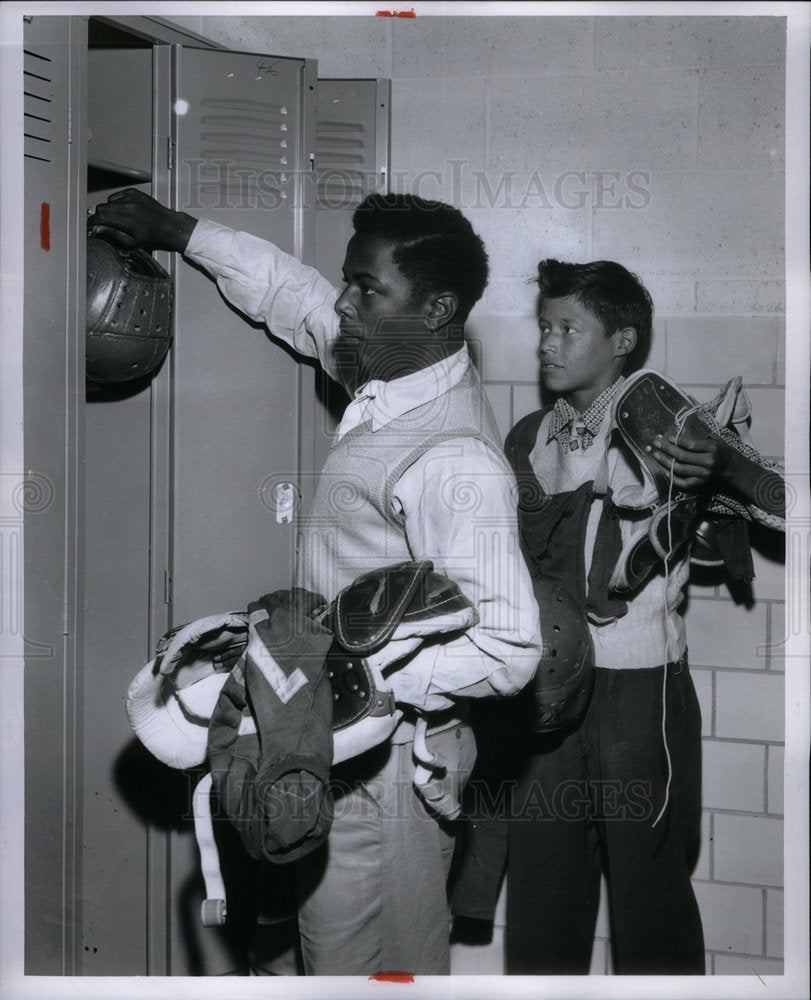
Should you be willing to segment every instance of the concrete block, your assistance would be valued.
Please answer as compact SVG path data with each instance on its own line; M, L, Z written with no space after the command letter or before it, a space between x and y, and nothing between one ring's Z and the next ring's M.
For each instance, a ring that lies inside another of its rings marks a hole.
M391 165L393 190L412 193L428 199L452 202L464 209L465 205L457 202L456 191L471 171L484 169L486 164L486 85L483 79L456 79L444 77L431 80L428 86L424 77L417 79L393 79L392 84ZM449 160L460 161L456 167L449 164Z
M484 381L511 381L533 376L537 379L539 375L539 334L537 322L533 317L499 316L471 316L466 328L468 341L472 341L480 358L479 369Z
M499 384L492 384L485 381L485 390L492 407L500 433L500 439L502 443L511 427L511 394L509 385Z
M698 162L703 166L740 168L750 166L783 164L784 160L785 126L785 66L780 63L765 66L750 66L738 69L727 67L700 70L698 94Z
M786 320L782 318L778 324L778 354L776 362L775 379L776 384L781 385L786 385L786 356L787 352L786 329ZM799 348L803 343L803 338L795 342L794 349Z
M650 17L612 17L596 18L594 62L597 69L633 66L642 67L714 67L732 65L747 67L764 63L778 63L785 58L785 19L778 17L702 17L680 16Z
M786 608L795 605L801 609L800 596L796 591L798 585L804 585L788 574L789 586L787 593L787 603L777 602L769 602L769 641L764 651L769 671L785 673L785 664L788 648L792 650L790 655L796 665L797 650L793 643L796 633L797 624L794 613L788 614ZM802 661L807 663L807 641L803 646Z
M519 76L523 81L526 77L585 72L589 69L591 57L591 19L574 17L460 17L450 16L409 19L390 19L392 30L392 74L397 77L459 76L464 77Z
M784 388L775 385L765 388L746 385L746 391L751 403L752 415L750 432L755 446L762 455L781 458L785 453L785 413L786 392Z
M640 209L594 211L592 253L594 259L614 259L622 247L622 262L646 281L659 277L669 278L724 279L757 272L762 280L780 280L783 276L784 189L782 171L765 169L759 170L684 170L675 172L653 169L649 172L648 198Z
M766 747L753 744L720 742L713 740L704 740L702 747L702 800L704 808L761 812L764 808L764 774ZM715 874L717 878L718 829L716 816L715 841L716 859Z
M786 391L782 384L761 387L744 385L751 403L752 413L750 432L755 445L763 455L783 457L785 451ZM775 372L777 368L777 354L775 360ZM778 336L778 354L779 352L779 334Z
M760 954L762 945L763 923L762 889L753 887L720 885L712 882L703 882L693 884L702 919L706 950L747 954Z
M766 958L756 955L749 957L722 954L714 956L714 975L736 975L753 977L776 976L784 976L784 963L778 960Z
M696 311L700 313L728 313L738 315L767 314L784 313L786 303L785 282L780 280L763 281L753 278L749 280L716 280L696 282Z
M711 877L711 860L712 852L711 829L711 813L707 811L703 811L701 819L701 842L700 851L695 870L692 874L694 880L709 880Z
M556 168L562 171L593 171L606 174L597 180L602 194L593 207L604 208L617 202L622 206L647 200L642 194L634 195L632 186L639 186L640 178L627 175L658 168L694 167L696 160L696 117L697 81L684 72L614 72L568 77L555 83L554 99L549 99L550 85L548 79L522 80L521 87L508 77L491 80L491 165L530 170ZM640 136L644 136L644 146L640 150ZM612 183L609 173L618 172Z
M663 372L666 372L667 354L666 319L662 318L654 318L652 333L648 353L641 366Z
M587 209L571 210L554 205L550 207L531 205L523 209L505 206L516 203L499 201L492 207L475 207L466 209L465 213L484 242L487 249L493 274L503 278L509 276L512 280L510 295L524 305L535 289L531 282L537 277L537 265L540 260L549 257L565 260L588 260L588 235L590 215ZM493 310L493 304L488 301L486 308ZM509 312L515 309L499 310Z
M696 283L691 280L653 278L644 283L652 296L655 308L655 315L662 321L667 315L686 313L691 314L696 311Z
M780 958L784 957L784 895L782 891L770 889L766 891L766 954L771 957Z
M756 600L764 600L769 599L781 601L785 598L785 567L782 555L779 551L759 551L756 547L752 547L752 553L755 578L752 584L752 589Z
M460 943L451 944L451 975L504 975L504 956L503 929L499 927L494 927L492 942L484 945L471 945Z
M471 319L483 314L517 315L536 321L537 286L533 282L532 273L516 274L506 274L501 270L502 266L513 266L510 261L490 261L494 272L489 281L483 297L474 309ZM534 273L538 260L531 266Z
M559 210L569 212L589 212L595 202L617 198L617 181L607 176L604 181L595 173L571 170L562 172L547 169L545 163L539 162L532 168L519 168L512 163L497 164L486 169L480 169L468 159L456 155L446 159L448 179L453 203L464 209L479 209L491 213L496 210L514 209L521 212ZM643 192L636 197L641 203ZM450 81L455 87L460 85Z
M694 669L691 664L690 671L700 706L702 721L702 736L712 736L713 714L713 671L704 669Z
M713 666L757 670L765 669L765 662L757 658L756 648L766 641L766 608L762 605L749 609L721 599L704 599L696 597L690 600L685 616L691 665L708 667Z
M214 16L194 18L197 23L195 30L228 48L256 53L318 59L318 74L323 77L348 77L371 78L392 77L389 40L390 28L387 19L364 16L275 16L270 17L238 16Z
M709 401L718 389L734 376L740 374L746 385L771 385L777 356L777 335L773 319L765 317L671 317L667 323L667 373L679 383L713 386L712 391L694 394L701 402Z
M772 813L782 814L784 801L784 775L785 749L781 746L768 746L767 751L767 812Z
M716 736L723 738L770 741L779 743L784 740L784 677L777 673L748 673L744 671L717 671L716 676Z

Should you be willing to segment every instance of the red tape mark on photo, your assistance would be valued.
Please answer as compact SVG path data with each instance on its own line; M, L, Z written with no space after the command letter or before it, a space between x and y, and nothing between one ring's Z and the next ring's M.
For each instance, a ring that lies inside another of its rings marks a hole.
M46 251L50 251L50 207L49 203L42 202L41 206L40 223L40 238L41 248Z

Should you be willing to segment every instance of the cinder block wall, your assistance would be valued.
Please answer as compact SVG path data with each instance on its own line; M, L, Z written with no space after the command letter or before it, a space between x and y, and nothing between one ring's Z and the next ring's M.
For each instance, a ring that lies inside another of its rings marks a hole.
M482 371L504 432L539 403L532 277L537 260L548 255L567 260L616 259L642 276L658 308L649 365L660 368L701 400L709 400L728 378L742 374L754 407L753 437L765 455L779 457L783 450L784 378L784 310L783 215L785 21L778 17L570 17L266 18L201 16L174 19L233 49L318 58L320 76L392 78L392 166L395 188L450 201L464 209L486 241L492 262L492 283L469 323ZM783 759L783 571L780 545L758 535L752 595L732 594L723 579L705 573L691 585L687 615L691 663L704 717L704 830L695 885L705 924L708 973L780 973L783 953L782 781ZM493 945L454 948L455 973L501 973L504 903L501 899ZM606 908L603 900L593 960L594 973L610 972Z

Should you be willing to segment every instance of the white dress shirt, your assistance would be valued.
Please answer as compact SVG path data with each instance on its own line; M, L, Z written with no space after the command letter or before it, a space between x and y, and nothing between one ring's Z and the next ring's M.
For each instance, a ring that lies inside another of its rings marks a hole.
M515 693L531 679L542 651L537 608L518 540L513 479L502 457L477 438L456 438L433 447L400 476L392 502L404 521L407 544L415 560L431 559L436 570L455 580L477 609L480 621L459 638L423 648L390 678L398 701L429 709L444 709L453 703L447 695L479 696ZM271 333L305 356L317 358L326 372L338 381L331 350L339 331L334 305L339 293L319 273L264 240L201 219L194 230L184 255L204 267L215 279L224 296L250 318L265 323ZM430 367L388 382L373 379L357 389L338 427L337 439L362 421L371 420L373 431L426 402L438 398L461 380L471 363L466 346Z

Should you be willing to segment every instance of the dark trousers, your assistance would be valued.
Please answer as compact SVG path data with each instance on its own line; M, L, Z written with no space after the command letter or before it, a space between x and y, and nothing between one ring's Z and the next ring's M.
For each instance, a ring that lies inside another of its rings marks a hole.
M614 972L618 974L702 974L705 970L703 931L690 877L699 852L701 799L700 710L685 658L666 667L666 734L673 772L665 811L656 821L665 802L668 768L662 733L663 668L617 670L597 669L594 693L581 726L569 735L537 737L522 759L509 822L506 957L508 974L587 974L589 967L603 872L607 879Z

